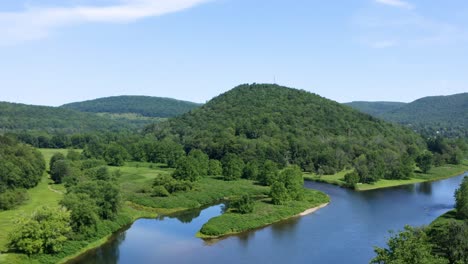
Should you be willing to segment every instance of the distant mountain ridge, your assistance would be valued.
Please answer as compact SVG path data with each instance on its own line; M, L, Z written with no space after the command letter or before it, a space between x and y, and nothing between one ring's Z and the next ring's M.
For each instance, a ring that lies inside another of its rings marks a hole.
M468 137L468 93L462 93L446 96L432 96L421 98L410 103L376 102L353 102L345 104L361 111L388 121L399 123L410 127L424 134L433 135L441 133L447 136L458 137Z
M125 114L132 113L147 117L152 117L165 118L177 116L183 114L201 106L201 104L169 98L145 96L132 96L124 95L122 96L116 96L100 98L81 102L76 102L67 104L60 106L63 108L71 109L83 112L102 113Z
M100 132L109 131L119 131L132 128L128 123L101 117L91 113L84 113L68 109L55 107L31 105L5 102L0 102L0 130L4 132L27 131L36 131L53 132L70 133L100 131Z
M354 108L362 112L369 114L373 116L380 117L386 113L394 111L402 107L408 103L396 102L378 101L374 102L360 101L354 101L349 103L345 103L345 104Z

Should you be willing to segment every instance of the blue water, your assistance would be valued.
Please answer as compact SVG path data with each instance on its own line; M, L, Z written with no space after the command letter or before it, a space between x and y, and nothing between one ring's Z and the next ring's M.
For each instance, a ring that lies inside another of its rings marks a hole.
M156 219L142 219L137 221L128 229L118 234L110 242L98 249L90 252L77 259L76 263L231 263L367 263L374 256L373 246L384 246L390 230L401 230L406 224L419 226L428 224L436 218L454 207L453 193L463 179L463 175L449 179L430 183L423 183L393 188L362 192L357 192L322 183L306 182L306 187L321 190L331 197L330 205L310 215L286 221L255 231L217 241L205 241L195 238L195 234L207 220L222 213L222 205L210 207L204 210L187 212L172 218Z

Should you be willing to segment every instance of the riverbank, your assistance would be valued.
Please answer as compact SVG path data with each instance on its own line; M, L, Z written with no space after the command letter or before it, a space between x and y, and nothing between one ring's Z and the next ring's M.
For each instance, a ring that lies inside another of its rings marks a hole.
M243 214L235 213L229 211L217 217L212 218L206 223L202 227L196 236L205 239L213 239L241 233L265 227L277 222L296 217L312 213L326 206L330 202L330 198L324 193L315 190L305 189L305 197L303 201L290 201L282 205L273 205L269 198L262 199L255 202L253 213Z
M415 171L413 178L406 180L389 180L383 179L376 182L372 184L357 184L355 190L358 191L365 191L386 188L399 186L412 184L416 183L436 181L445 179L460 175L468 171L468 160L463 160L461 164L455 165L450 164L438 167L432 168L430 172L426 174L419 171ZM314 181L326 183L335 185L343 187L347 187L344 177L349 171L343 171L333 175L326 175L320 176L312 174L304 174L304 179L310 181Z

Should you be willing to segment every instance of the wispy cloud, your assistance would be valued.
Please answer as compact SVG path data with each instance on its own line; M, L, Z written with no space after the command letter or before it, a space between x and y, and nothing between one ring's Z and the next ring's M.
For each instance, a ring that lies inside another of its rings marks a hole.
M395 7L403 8L408 9L413 9L414 7L413 5L407 2L400 0L374 0L378 3Z
M112 5L104 6L88 6L54 7L26 6L23 11L13 12L0 12L0 44L8 44L41 38L48 36L50 32L59 28L76 24L96 22L113 23L126 23L135 21L144 18L158 16L187 9L211 0L121 0Z
M352 23L356 32L356 40L363 45L373 48L414 47L429 46L455 45L468 42L468 32L465 27L456 21L444 20L438 20L414 10L409 11L391 10L383 10L377 9L371 6L356 13L352 19ZM376 1L385 1L383 0L373 0Z

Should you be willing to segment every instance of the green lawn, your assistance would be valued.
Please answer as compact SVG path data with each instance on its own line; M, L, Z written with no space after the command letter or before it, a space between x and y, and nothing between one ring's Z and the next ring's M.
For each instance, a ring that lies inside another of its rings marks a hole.
M388 180L384 179L380 180L373 184L358 184L355 189L359 191L364 191L383 188L393 187L397 186L429 181L434 181L448 178L459 175L463 173L468 170L468 160L463 160L462 164L456 165L449 164L444 166L436 167L432 168L429 173L425 174L419 171L419 169L416 170L413 178L406 180ZM344 180L344 176L351 171L347 170L348 171L343 171L333 175L326 175L320 176L313 174L308 173L304 174L304 179L307 180L323 182L340 186L347 186Z

